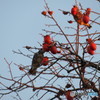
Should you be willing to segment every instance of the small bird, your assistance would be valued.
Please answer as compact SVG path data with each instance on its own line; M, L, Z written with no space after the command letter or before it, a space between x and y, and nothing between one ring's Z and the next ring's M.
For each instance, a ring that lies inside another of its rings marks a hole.
M31 69L29 70L29 74L36 75L37 69L38 68L41 66L41 62L42 62L44 56L44 52L46 52L42 49L41 49L36 53L34 55L32 61Z
M87 23L86 24L83 20L83 16L85 15L81 14L83 13L79 11L78 13L77 11L77 14L73 16L75 20L78 24L88 26L86 27L91 28L91 25Z

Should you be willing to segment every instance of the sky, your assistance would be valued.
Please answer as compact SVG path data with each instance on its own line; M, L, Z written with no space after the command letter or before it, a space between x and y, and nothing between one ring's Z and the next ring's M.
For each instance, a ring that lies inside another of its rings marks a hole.
M26 52L23 47L27 45L30 46L39 46L38 42L40 42L40 44L43 40L40 34L46 34L41 30L46 28L45 24L50 23L51 23L48 19L41 15L41 12L46 9L44 7L45 5L44 0L0 0L0 52L1 50L0 57L0 74L5 75L6 71L7 65L4 59L5 57L9 63L10 62L12 61L14 63L26 65L30 65L31 64L31 60L20 55L15 54L11 51L13 50L17 51L19 49L25 52ZM73 4L74 6L74 0L46 0L51 10L54 10L54 15L56 19L57 17L58 22L63 26L67 26L67 17L61 17L59 16L63 16L58 9L66 10L70 10L72 6ZM77 0L80 1L84 7L85 8L92 7L94 12L95 11L100 12L100 3L99 3L95 0ZM89 32L95 32L95 30L99 30L99 28L98 26L94 26L92 30ZM91 16L94 20L95 18L94 14L93 16L91 15ZM6 96L5 100L7 100L8 97ZM10 97L8 98L11 100ZM89 1L91 2L86 2ZM66 23L63 22L65 21ZM16 71L15 73L17 73ZM4 100L3 98L2 100ZM100 20L99 21L100 23Z

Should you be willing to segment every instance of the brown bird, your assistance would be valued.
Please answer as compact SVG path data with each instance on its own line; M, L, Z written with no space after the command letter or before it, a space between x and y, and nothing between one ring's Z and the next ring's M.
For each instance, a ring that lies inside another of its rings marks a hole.
M78 24L88 26L86 27L91 28L91 25L87 23L86 24L83 20L83 16L85 15L81 14L83 13L79 11L78 13L77 11L77 14L73 16L75 20Z
M45 50L41 49L36 53L34 55L32 61L31 69L29 70L29 74L36 75L37 69L38 68L41 66L41 63L43 59L44 55L44 51Z

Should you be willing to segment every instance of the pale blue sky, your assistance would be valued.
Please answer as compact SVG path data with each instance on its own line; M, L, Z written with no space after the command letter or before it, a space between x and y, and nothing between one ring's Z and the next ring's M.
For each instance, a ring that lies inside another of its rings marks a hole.
M0 0L0 52L0 74L5 74L6 71L3 70L7 68L6 62L5 64L4 58L6 58L9 62L13 61L13 63L15 62L19 64L27 65L31 64L31 60L22 56L18 55L12 53L12 50L16 50L19 49L23 51L25 50L22 47L26 45L33 46L35 46L39 44L36 42L42 42L42 39L39 33L43 33L42 29L46 28L44 24L51 23L48 19L41 15L41 11L46 10L44 9L44 5L45 5L43 0ZM57 19L59 23L61 23L62 26L68 25L67 21L67 17L63 16L58 9L69 10L71 9L72 5L74 5L74 0L47 0L48 3L50 8L55 11L54 15ZM87 7L94 8L91 10L95 11L100 12L100 3L99 3L95 0L77 0L80 1L84 7L85 8L89 8ZM90 32L95 32L95 30L99 30L100 27L96 26L91 29ZM96 18L94 14L93 16L90 16L94 19ZM89 1L91 2L86 2ZM64 17L59 17L62 16ZM65 23L63 22L66 21ZM6 98L5 100L7 100ZM72 20L72 17L71 18ZM100 20L99 21L100 23Z
M7 58L10 60L11 59L13 55L12 54L12 50L15 49L20 49L25 45L32 45L36 44L40 37L39 33L41 33L43 28L45 28L44 24L46 23L47 19L46 19L42 16L41 15L41 11L44 10L44 4L43 0L39 1L39 0L5 0L0 0L0 36L0 41L1 57L2 58L6 57ZM48 0L48 1L50 8L51 8L58 13L59 12L58 9L60 8L66 10L66 9L70 10L71 7L69 6L73 5L74 1L75 0L67 0L69 1L63 0L59 0L59 2L57 2L53 0ZM92 2L87 2L87 0L82 1L82 3L86 3L82 5L86 6L83 8L92 7L93 7L94 12L95 10L99 12L99 3L95 3L98 1L92 0L90 1ZM63 19L57 18L61 21ZM94 8L94 2L96 6Z

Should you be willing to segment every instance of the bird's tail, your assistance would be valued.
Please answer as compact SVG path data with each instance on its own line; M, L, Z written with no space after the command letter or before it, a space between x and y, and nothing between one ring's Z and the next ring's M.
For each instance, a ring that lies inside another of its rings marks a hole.
M32 68L29 70L29 74L34 75L36 75L37 69L38 68Z
M77 19L77 23L81 24L79 25L84 25L88 27L90 29L92 26L90 24L86 23L82 22L84 21L78 20Z

